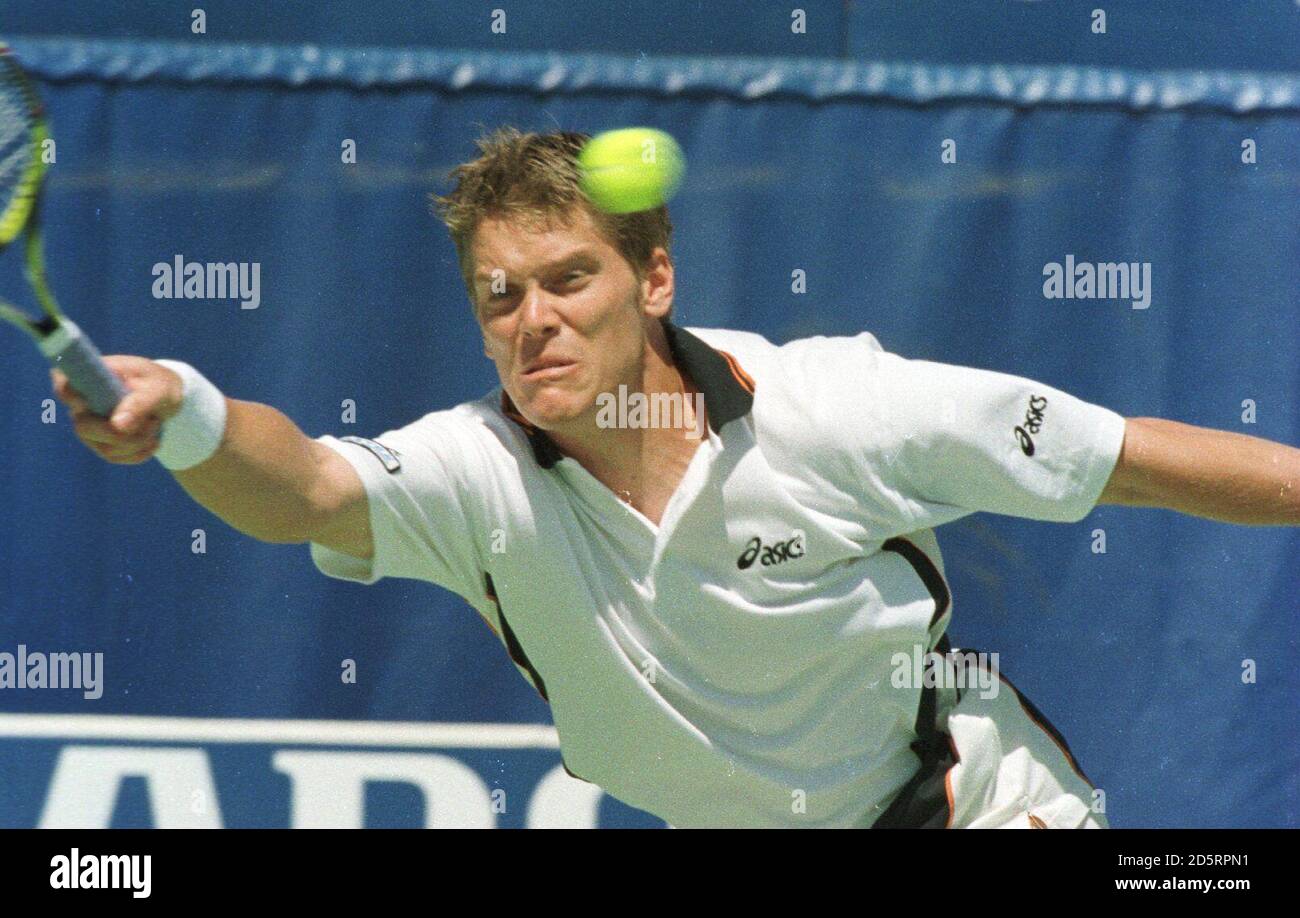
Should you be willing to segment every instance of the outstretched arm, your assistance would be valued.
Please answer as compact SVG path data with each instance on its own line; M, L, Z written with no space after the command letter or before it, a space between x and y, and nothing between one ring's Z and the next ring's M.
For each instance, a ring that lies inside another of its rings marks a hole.
M1300 449L1247 435L1205 428L1158 418L1130 418L1126 420L1124 442L1116 467L1101 495L1099 503L1164 508L1191 515L1237 524L1265 526L1300 526Z
M226 425L219 449L205 461L172 474L189 495L235 528L262 541L285 543L316 542L366 560L373 555L373 540L368 513L368 501L362 482L348 462L329 448L307 437L291 420L270 406L227 398ZM94 416L60 370L51 371L57 396L71 407L76 435L98 456L114 464L141 464L158 450L160 425L180 410L184 394L181 378L169 368L145 358L117 355L104 358L107 365L122 379L129 392L110 420Z

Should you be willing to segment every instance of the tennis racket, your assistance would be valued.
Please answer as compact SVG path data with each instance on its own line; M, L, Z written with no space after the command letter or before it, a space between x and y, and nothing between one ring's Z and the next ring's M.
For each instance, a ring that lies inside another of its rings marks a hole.
M39 219L40 194L46 167L43 157L44 143L50 136L42 103L8 47L0 42L0 254L22 235L27 280L44 315L35 319L0 298L0 316L28 333L48 360L66 375L72 387L84 398L91 412L106 418L127 392L119 378L109 370L95 346L72 321L64 317L47 284Z

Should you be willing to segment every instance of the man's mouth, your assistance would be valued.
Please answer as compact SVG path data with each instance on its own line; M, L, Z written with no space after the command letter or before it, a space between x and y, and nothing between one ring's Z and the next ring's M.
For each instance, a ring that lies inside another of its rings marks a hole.
M521 376L528 381L536 381L553 379L563 375L575 367L577 362L561 358L543 358L534 361L527 366Z

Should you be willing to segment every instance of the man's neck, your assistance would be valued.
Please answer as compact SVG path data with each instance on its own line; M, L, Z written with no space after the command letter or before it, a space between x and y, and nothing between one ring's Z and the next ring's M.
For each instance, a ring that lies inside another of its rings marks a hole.
M688 375L675 364L663 328L657 324L649 337L645 356L637 374L625 384L627 397L639 392L647 397L659 394L679 397L681 406L681 424L598 426L594 415L584 420L577 430L552 430L547 433L562 453L575 459L595 477L630 503L640 506L642 502L656 503L656 494L665 500L675 489L698 446L707 421L699 391ZM608 394L617 400L619 392Z

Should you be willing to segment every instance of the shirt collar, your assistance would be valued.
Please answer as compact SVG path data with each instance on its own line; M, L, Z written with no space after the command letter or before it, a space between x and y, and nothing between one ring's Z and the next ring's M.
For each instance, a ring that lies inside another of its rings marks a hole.
M709 427L716 433L727 423L750 413L756 384L730 353L712 347L698 337L664 319L663 326L674 363L690 377L703 395ZM546 432L528 422L518 411L506 391L501 389L501 409L506 416L522 427L528 437L537 462L544 469L551 468L564 456Z

